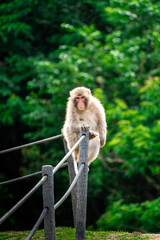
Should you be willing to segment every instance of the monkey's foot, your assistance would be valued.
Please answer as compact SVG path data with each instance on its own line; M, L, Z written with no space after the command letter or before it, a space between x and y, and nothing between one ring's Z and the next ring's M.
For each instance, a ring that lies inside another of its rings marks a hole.
M89 140L93 139L99 135L97 133L93 131L89 131Z
M74 161L74 166L75 174L79 173L78 172L78 168L77 163L78 162Z

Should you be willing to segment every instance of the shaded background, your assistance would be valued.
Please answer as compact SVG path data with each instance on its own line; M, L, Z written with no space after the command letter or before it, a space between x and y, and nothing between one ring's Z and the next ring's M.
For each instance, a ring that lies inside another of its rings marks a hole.
M108 132L107 143L101 152L97 160L91 165L89 175L88 204L87 226L91 229L112 230L120 229L130 231L156 232L160 231L160 197L160 103L160 0L110 0L106 1L86 0L62 0L58 2L54 0L11 0L2 0L0 4L0 118L1 150L36 140L60 134L64 122L66 102L71 89L82 85L91 89L95 97L99 98L105 107L108 126ZM18 151L0 156L0 181L21 176L41 170L42 166L47 164L56 165L64 155L62 138L55 141L38 145ZM40 189L8 220L1 226L1 230L18 229L31 229L42 210L42 195ZM40 177L36 177L25 181L5 186L0 186L0 217L35 185ZM70 197L56 213L56 226L73 226ZM55 189L56 201L62 196L69 185L68 170L64 169L55 174Z

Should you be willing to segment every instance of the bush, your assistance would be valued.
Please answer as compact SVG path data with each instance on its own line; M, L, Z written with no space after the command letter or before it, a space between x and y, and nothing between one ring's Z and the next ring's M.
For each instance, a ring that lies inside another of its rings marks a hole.
M137 203L129 204L125 204L121 201L117 201L107 208L105 214L101 216L101 218L97 221L97 225L99 230L118 230L116 229L123 230L131 231L135 230L145 232L159 232L160 230L160 216L159 212L160 204L160 198L158 198L153 201L147 201L143 203L139 204Z

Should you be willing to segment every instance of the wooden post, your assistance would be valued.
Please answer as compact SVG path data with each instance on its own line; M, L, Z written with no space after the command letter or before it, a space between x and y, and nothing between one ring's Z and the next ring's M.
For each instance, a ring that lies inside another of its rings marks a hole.
M77 186L76 184L71 193L72 202L72 206L73 216L74 226L76 226L76 205L77 199L76 201L77 197ZM67 159L68 165L69 176L70 182L70 186L71 184L74 179L76 174L75 173L74 164L72 156L71 156ZM67 141L66 143L65 139L63 139L64 145L65 153L69 153L68 152Z
M44 222L45 240L54 240L56 239L55 232L55 218L54 201L54 192L53 175L53 167L49 165L47 165L42 167L42 172L43 176L46 175L48 176L47 180L44 182L43 187L43 206L44 208L48 208L48 211L46 215L45 214Z
M86 221L86 217L87 199L87 194L88 176L88 153L89 135L89 131L82 131L81 129L80 136L81 136L85 134L86 136L84 140L80 143L79 150L79 163L78 161L79 167L83 164L85 165L82 173L78 180L77 185L77 201L76 220L76 240L84 240L85 238Z

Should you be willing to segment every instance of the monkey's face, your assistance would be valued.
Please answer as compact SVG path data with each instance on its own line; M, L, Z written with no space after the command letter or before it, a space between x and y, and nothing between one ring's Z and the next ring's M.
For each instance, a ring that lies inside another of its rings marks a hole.
M77 88L76 88L71 91L70 92L70 97L71 101L73 101L75 107L80 111L81 111L85 110L88 104L90 96L91 96L91 92L90 89L83 87L79 87Z
M85 108L87 104L87 98L84 96L76 96L74 100L74 102L75 106L79 109L77 110L83 111Z

